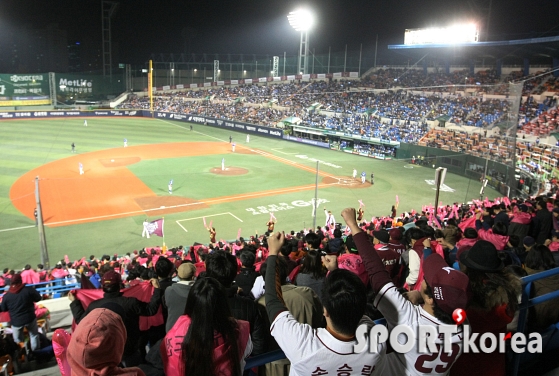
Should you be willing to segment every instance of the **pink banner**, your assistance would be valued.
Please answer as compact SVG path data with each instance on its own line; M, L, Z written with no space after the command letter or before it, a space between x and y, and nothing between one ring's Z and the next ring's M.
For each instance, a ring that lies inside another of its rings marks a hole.
M156 235L162 237L164 236L164 228L163 230L164 224L164 219L162 218L153 221L149 223L147 228L150 235Z

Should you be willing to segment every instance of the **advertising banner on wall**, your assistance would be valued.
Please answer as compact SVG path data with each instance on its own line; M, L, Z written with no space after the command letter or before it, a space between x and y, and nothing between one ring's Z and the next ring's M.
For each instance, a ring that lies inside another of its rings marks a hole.
M49 93L49 85L48 74L0 74L0 106L43 105L50 104Z

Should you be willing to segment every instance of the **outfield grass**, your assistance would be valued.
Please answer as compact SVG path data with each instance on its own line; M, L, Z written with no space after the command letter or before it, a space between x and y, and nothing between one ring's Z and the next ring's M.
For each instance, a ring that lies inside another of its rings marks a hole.
M348 206L358 206L358 200L363 200L367 219L374 215L389 215L397 194L400 200L400 211L434 203L435 190L425 180L433 180L435 172L432 168L412 166L406 161L382 161L290 142L251 135L250 144L246 145L244 134L198 125L191 132L187 123L137 118L90 118L85 128L82 119L0 120L0 239L1 267L19 268L28 263L33 265L40 262L39 238L33 220L22 214L13 206L9 196L11 186L23 174L47 163L72 156L70 144L75 142L77 154L122 147L124 138L128 139L128 146L162 144L172 142L191 142L222 141L228 143L230 134L239 147L249 147L283 159L279 160L260 155L239 153L151 160L143 160L127 167L157 195L166 195L169 178L174 180L174 194L212 203L206 208L165 215L165 241L168 246L189 245L195 242L207 243L208 235L203 225L203 216L217 228L217 239L235 239L240 228L242 237L264 232L272 209L278 221L276 229L289 231L311 226L313 222L310 204L315 189L295 190L291 188L314 184L316 163L311 157L337 166L319 165L321 173L349 177L353 168L375 174L375 186L349 188L337 185L320 188L318 196L325 201L317 214L317 225L324 224L323 207L333 211L340 223L339 211ZM67 254L72 260L88 255L121 254L145 247L162 244L162 238L145 239L140 236L145 215L136 215L131 217L45 228L51 265ZM461 202L479 197L480 182L448 173L445 182L455 192L441 192L440 200L444 203ZM211 168L220 167L223 156L227 165L248 169L248 173L238 176L223 176L210 173ZM236 196L237 200L220 203L211 200L222 196ZM263 197L250 196L263 190L277 190L273 194ZM485 192L490 199L500 195L488 187Z

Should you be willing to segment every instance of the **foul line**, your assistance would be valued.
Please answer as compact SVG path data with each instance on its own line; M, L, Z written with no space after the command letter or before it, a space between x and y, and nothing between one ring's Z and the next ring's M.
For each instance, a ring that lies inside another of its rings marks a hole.
M197 131L193 130L192 132L194 132L207 137L210 138L220 141L224 142L228 142L226 140L220 139L216 137ZM171 122L166 120L160 119L156 119L161 121L172 125L176 127L178 127L184 130L188 130L189 133L191 131L187 129L187 128Z
M184 204L153 208L151 209L138 210L107 215L84 218L63 221L44 223L48 225L52 226L84 222L114 218L119 218L127 216L144 214L155 211L178 208L182 208L191 206L207 204L208 205L241 200L250 198L268 196L276 194L279 194L295 192L303 190L310 190L315 188L314 184L310 185L293 187L243 194L235 196L227 196ZM322 188L338 185L338 183L321 183L317 187ZM5 229L4 231L8 231L13 229Z
M4 232L18 230L30 228L33 228L37 226L31 225L29 226L24 226L15 228L5 229L1 229L0 232Z
M299 153L287 153L280 151L282 149L277 149L271 148L273 149L269 149L285 155L295 155Z
M188 221L193 220L200 219L208 217L212 217L225 215L229 215L233 217L238 220L238 221L243 222L241 219L229 212L225 212L227 213L222 213L204 216L197 217L184 219L178 220L176 220L176 222L185 232L189 232L188 231L180 222L184 221Z

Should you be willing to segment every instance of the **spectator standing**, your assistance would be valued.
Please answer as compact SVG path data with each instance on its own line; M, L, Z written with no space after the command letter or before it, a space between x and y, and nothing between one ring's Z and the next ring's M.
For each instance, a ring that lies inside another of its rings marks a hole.
M161 344L161 353L166 375L191 375L206 376L221 375L242 376L244 368L245 358L252 352L252 344L250 336L250 324L246 321L234 319L228 304L223 304L226 294L222 285L216 280L212 278L199 278L192 287L186 303L185 314L180 317Z
M126 365L131 366L138 365L141 361L139 346L140 331L139 324L139 316L152 316L156 314L161 303L161 291L159 287L157 279L152 278L150 281L154 289L150 302L146 303L132 297L124 297L120 290L122 285L121 276L113 270L104 273L101 281L104 293L103 298L90 303L86 310L84 308L82 302L76 298L74 294L70 292L67 296L71 302L70 307L73 316L78 326L83 318L85 318L94 309L103 307L106 303L115 303L123 308L124 313L122 317L127 333L127 338L122 360Z
M40 282L40 277L38 273L34 271L31 267L31 265L27 264L24 269L21 273L21 277L24 284L36 284Z
M365 315L366 297L365 287L357 277L349 271L337 270L331 272L324 282L324 314L327 324L326 328L315 329L307 323L300 322L289 309L289 305L283 299L283 290L278 286L283 277L276 273L276 261L281 260L277 256L284 240L283 233L275 233L268 240L270 253L267 260L266 287L265 295L267 312L271 323L271 333L291 363L290 375L331 374L341 374L340 369L346 374L371 374L381 355L354 351L356 328L363 324L370 328L374 323ZM382 345L380 353L386 351Z
M40 349L38 329L34 303L41 300L41 296L33 287L27 286L23 283L21 274L18 273L13 276L11 280L9 289L3 297L0 306L0 310L4 312L9 312L13 338L15 343L23 342L23 329L26 328L30 336L32 351Z
M259 274L256 271L254 265L256 259L255 255L252 251L244 250L240 253L239 257L241 264L241 269L235 279L236 285L241 288L244 294L252 297L251 292L255 281Z
M499 338L499 333L505 334L508 325L513 319L518 306L518 297L521 291L521 284L518 277L504 271L504 265L498 254L496 247L490 242L483 240L479 240L468 250L462 252L459 257L460 267L469 278L472 295L471 301L466 311L472 333L478 333L478 340L474 343L479 347L479 337L484 333L492 333ZM505 375L505 355L495 351L490 353L466 353L459 358L451 370L451 375L472 375L482 369L485 375Z
M193 279L196 273L196 267L191 262L185 262L178 267L178 275L179 281L165 290L165 301L167 305L168 315L166 325L166 333L170 330L176 322L180 316L184 314L185 304L192 286L194 283Z
M536 225L533 232L533 236L537 244L544 244L546 239L550 238L551 231L553 227L553 221L552 214L547 208L547 204L543 199L539 199L536 203L536 210L537 208L536 217Z
M322 288L326 274L326 270L322 267L321 254L319 251L313 250L308 252L304 258L299 271L296 276L296 279L291 282L299 286L311 288L322 303Z
M221 250L208 254L206 261L206 277L215 278L224 287L226 296L230 307L232 316L239 320L243 320L249 322L250 326L250 333L253 345L252 355L258 355L263 353L267 350L268 334L268 328L260 310L258 305L252 299L238 294L238 288L233 282L237 274L237 260L234 256Z
M342 211L342 216L350 228L356 245L365 265L371 286L376 295L374 305L387 319L389 329L399 325L405 325L417 330L419 326L430 325L438 333L438 326L445 324L454 325L452 314L456 308L465 308L468 303L468 277L463 273L449 269L445 261L437 254L429 255L425 261L425 277L421 282L421 288L408 294L409 300L400 293L392 282L382 263L367 236L359 227L355 218L356 213L354 209L349 208ZM457 333L451 336L452 352L448 354L443 353L442 339L436 338L438 353L420 353L418 348L414 347L407 353L392 353L387 355L378 371L380 375L421 375L428 374L435 370L437 374L445 375L462 351L462 336ZM428 367L424 358L430 359Z

